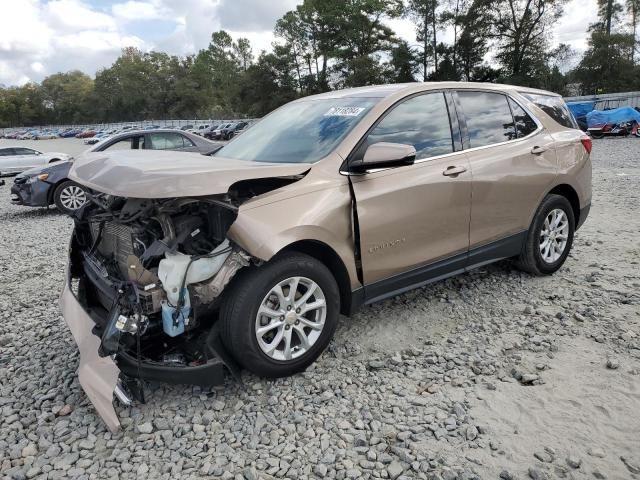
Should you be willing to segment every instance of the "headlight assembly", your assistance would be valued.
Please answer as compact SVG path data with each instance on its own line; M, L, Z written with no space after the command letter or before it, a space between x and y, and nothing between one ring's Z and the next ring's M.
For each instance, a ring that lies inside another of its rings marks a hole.
M47 180L49 175L47 173L43 173L43 174L36 175L29 178L28 183L34 183L37 181L45 181Z

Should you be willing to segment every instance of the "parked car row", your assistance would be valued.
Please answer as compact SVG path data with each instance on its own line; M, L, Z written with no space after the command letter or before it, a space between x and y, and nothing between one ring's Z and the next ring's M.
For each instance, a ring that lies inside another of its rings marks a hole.
M112 127L106 128L78 128L74 127L60 128L37 129L33 128L27 129L18 129L5 132L0 138L20 140L32 140L66 138L74 138L86 139L85 144L95 144L103 138L122 132L141 129L146 130L154 130L162 128L174 128L154 124L143 127L135 125L127 125L116 128ZM250 124L245 121L212 124L205 124L197 126L191 124L180 127L180 130L187 131L210 139L223 140L228 140L242 131Z
M4 165L0 155L0 170L14 173L21 172L15 178L11 190L11 203L18 205L40 207L54 205L64 213L70 214L84 206L87 200L84 188L69 179L68 174L72 164L71 157L63 154L39 154L43 159L38 163L39 167L26 169L35 165L33 162L14 160L13 164ZM96 152L132 150L168 150L182 152L198 152L204 155L210 155L222 146L186 131L167 129L148 129L146 130L133 130L117 133L92 147L86 153ZM66 160L53 164L49 164L56 160ZM0 149L1 156L4 149Z

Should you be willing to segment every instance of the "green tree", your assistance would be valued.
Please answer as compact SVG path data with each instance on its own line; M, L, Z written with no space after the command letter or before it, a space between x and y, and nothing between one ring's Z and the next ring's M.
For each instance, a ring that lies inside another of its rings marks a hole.
M634 46L634 40L632 34L614 33L607 35L606 31L592 31L589 46L578 66L572 73L572 77L582 84L583 94L607 93L634 90L638 88L638 70L631 61L631 52Z
M343 9L342 14L337 20L339 28L336 38L335 55L336 64L334 70L342 78L338 85L351 86L359 86L384 82L384 69L381 64L381 53L389 54L398 41L392 29L384 23L384 18L396 18L402 14L402 3L397 0L346 0L341 3Z
M498 59L504 68L507 80L522 85L532 85L546 72L545 53L547 49L553 23L559 19L563 13L562 7L567 0L498 0L493 5L493 23L494 27L493 36L498 43Z
M393 83L413 82L416 81L415 76L420 68L417 51L411 47L406 41L400 41L397 46L392 49L389 65L388 82Z
M39 125L48 123L50 110L46 109L44 100L40 86L34 83L28 83L23 86L17 87L12 87L2 90L0 104L0 125L5 127L10 126L24 126Z
M240 65L243 71L246 71L248 67L252 64L253 60L253 55L251 45L249 40L245 38L239 38L233 46L235 57L237 58Z
M56 73L45 78L41 84L42 95L45 106L50 112L49 120L54 123L78 123L88 121L93 111L92 98L94 87L94 82L89 76L82 72L75 70L65 73Z
M437 77L438 69L437 35L438 31L438 17L437 10L439 6L439 0L409 0L406 6L405 13L408 17L414 21L416 25L416 39L421 45L421 51L422 77L425 82L430 77L428 72L430 61L434 71L434 76Z
M285 103L296 98L297 94L294 80L291 75L292 67L288 52L276 48L272 54L262 53L255 64L250 65L240 80L237 99L237 109L252 117L261 117Z
M634 43L634 47L631 53L631 60L635 65L635 55L638 49L638 40L637 33L638 25L640 21L640 0L626 0L626 11L628 15L629 19L629 23L631 27Z
M486 79L488 71L496 72L484 64L484 59L488 51L488 46L492 29L492 11L490 1L486 0L474 0L465 12L459 16L460 31L456 46L455 65L460 74L459 78L468 81L475 81L481 78Z

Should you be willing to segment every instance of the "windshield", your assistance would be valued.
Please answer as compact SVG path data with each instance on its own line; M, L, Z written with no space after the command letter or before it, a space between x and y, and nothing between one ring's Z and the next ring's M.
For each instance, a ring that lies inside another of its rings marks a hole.
M282 163L314 163L330 153L348 133L380 99L376 98L331 98L290 103L272 113L221 149L214 155L227 158L250 161Z

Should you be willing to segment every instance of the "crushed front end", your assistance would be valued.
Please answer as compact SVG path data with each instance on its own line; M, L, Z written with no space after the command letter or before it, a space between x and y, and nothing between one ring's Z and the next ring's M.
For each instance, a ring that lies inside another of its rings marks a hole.
M221 196L166 199L140 199L116 197L99 193L90 196L92 201L78 213L70 247L68 278L60 300L61 309L79 347L81 356L79 372L81 384L111 431L120 426L112 404L114 394L126 404L132 396L143 399L141 379L173 383L211 385L224 382L224 366L233 372L237 371L218 339L216 321L221 294L238 270L250 265L253 258L225 237L237 214L237 206L228 198Z

